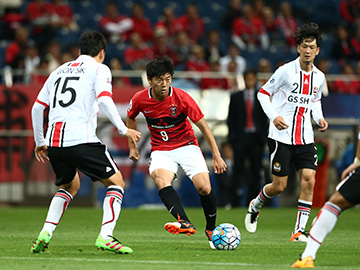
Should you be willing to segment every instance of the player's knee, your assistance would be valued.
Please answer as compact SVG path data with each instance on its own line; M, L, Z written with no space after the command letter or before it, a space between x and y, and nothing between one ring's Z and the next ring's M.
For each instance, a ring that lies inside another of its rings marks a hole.
M209 194L210 194L211 190L211 186L205 185L201 186L197 188L199 194L203 196L205 196Z

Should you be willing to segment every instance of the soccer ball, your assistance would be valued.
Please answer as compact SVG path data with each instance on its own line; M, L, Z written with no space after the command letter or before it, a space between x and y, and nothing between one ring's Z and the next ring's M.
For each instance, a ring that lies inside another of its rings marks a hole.
M241 240L241 236L239 231L237 227L235 225L228 223L223 223L219 225L213 230L212 237L212 241L216 249L221 250L232 250L236 249L239 245Z

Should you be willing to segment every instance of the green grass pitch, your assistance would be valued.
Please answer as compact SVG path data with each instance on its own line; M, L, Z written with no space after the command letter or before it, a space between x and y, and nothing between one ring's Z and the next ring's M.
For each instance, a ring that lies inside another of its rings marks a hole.
M74 207L70 206L61 221L55 232L48 249L45 254L30 254L30 247L41 229L47 212L47 208L30 208L22 207L0 208L0 269L53 269L64 269L68 270L77 269L96 270L115 269L139 269L144 270L159 269L163 270L170 269L218 269L290 269L291 264L297 259L305 247L305 243L291 243L289 239L294 225L297 210L293 208L274 209L265 207L260 214L258 229L255 234L250 234L245 230L243 221L246 209L240 208L228 210L219 209L217 223L229 222L235 224L240 229L242 240L239 247L233 251L226 251L210 250L204 232L204 219L202 209L194 208L186 209L188 215L197 229L197 233L192 236L169 234L163 227L165 223L174 220L165 209L156 210L134 209L126 208L122 210L115 232L115 236L126 245L133 247L134 253L127 255L114 254L110 252L97 250L94 245L95 240L99 232L102 215L102 209ZM317 255L315 269L360 269L360 209L351 209L342 213L334 230L325 240ZM317 213L319 209L314 209L309 220L309 225Z

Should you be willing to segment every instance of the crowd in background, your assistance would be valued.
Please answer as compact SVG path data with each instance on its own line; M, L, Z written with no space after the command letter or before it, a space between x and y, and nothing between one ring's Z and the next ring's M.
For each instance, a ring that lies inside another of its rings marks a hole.
M144 6L150 3L144 1L132 2L128 13L120 10L120 1L104 1L97 18L87 17L86 8L81 16L96 21L96 30L100 30L108 40L107 64L114 70L143 70L147 62L157 56L167 55L173 60L176 70L193 71L212 71L231 72L242 74L247 67L256 68L258 72L272 72L285 61L296 58L296 43L292 35L297 28L307 17L296 14L291 1L249 0L230 0L221 12L221 19L209 25L201 14L207 14L203 5L200 9L196 2L187 4L182 14L177 14L177 9L172 5L159 5L162 11L154 23L149 18L152 14L146 13ZM7 66L15 70L20 68L25 72L14 77L14 82L43 83L48 75L42 71L50 72L62 63L75 59L78 55L77 39L83 30L88 29L93 24L79 25L72 7L80 2L86 7L86 1L38 0L29 1L15 0L4 0L0 5L2 15L0 35L2 41L5 41L4 54L0 68ZM329 20L340 18L338 23L323 23L320 27L328 38L323 44L327 49L322 51L316 64L325 73L339 73L347 75L360 75L360 0L332 0L328 5L336 3L339 14L328 15ZM225 77L221 79L207 78L190 81L194 86L200 89L217 88L231 90L238 90L235 81ZM360 81L356 78L348 79L340 78L328 83L330 91L339 93L358 94L360 90ZM114 80L114 86L129 85L135 83L127 78L119 77ZM64 35L78 37L71 41L64 39ZM280 50L280 56L275 60L271 55ZM209 1L209 6L217 1Z

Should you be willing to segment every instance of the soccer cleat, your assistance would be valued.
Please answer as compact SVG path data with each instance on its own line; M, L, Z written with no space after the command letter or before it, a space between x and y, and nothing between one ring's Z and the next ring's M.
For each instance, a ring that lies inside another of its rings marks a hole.
M256 231L257 227L257 222L260 211L258 212L254 212L251 207L252 201L251 201L249 205L247 213L245 217L245 226L248 232L253 233Z
M209 241L210 248L212 249L216 249L212 241L212 236L213 230L205 230L205 233Z
M110 235L111 239L103 239L101 235L100 234L96 240L95 245L98 249L105 250L114 251L112 252L123 254L128 254L133 253L133 250L129 247L123 246L115 237L111 236Z
M50 240L50 235L48 231L43 231L45 232L40 233L37 239L34 243L32 247L31 248L31 252L34 253L44 253L45 251L48 247Z
M196 231L195 227L188 221L180 220L180 219L176 222L170 222L165 224L164 227L167 231L173 234L186 234L190 236L191 235L195 233Z
M301 231L300 231L296 233L292 233L290 240L292 242L305 242L305 244L308 240L308 238L305 232Z
M294 268L314 268L314 261L312 257L310 256L309 256L305 258L301 260L302 259L300 259L294 263L291 267Z

